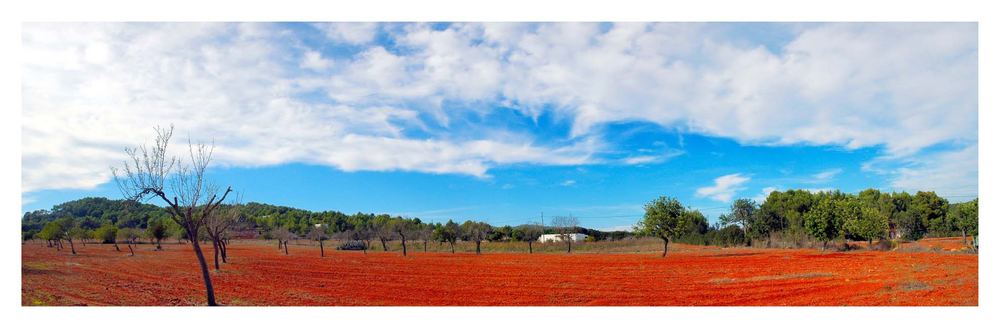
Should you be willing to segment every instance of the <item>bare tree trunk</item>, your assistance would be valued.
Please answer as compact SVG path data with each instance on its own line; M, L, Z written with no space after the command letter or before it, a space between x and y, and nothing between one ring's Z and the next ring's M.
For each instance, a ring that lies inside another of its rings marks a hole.
M284 241L283 244L284 244L283 248L286 256L287 254L288 256L288 244L287 246L288 241Z
M478 240L476 242L476 254L479 255L481 254L481 250L480 248L481 242L482 241Z
M228 258L227 254L228 244L229 243L224 240L220 243L220 247L222 262L224 263L228 263Z
M423 248L424 252L427 252L427 245L428 241L425 239L423 242Z
M136 255L134 254L134 250L132 246L132 242L127 242L127 244L129 248L131 256L132 256Z
M571 249L572 241L567 241L567 253L571 253Z
M383 248L383 252L388 251L385 238L379 237L379 239Z
M827 241L823 241L822 247L822 251L826 252L825 251L827 245Z
M321 251L321 257L325 257L324 247L323 245L323 241L321 240L320 239L319 244Z
M406 236L401 233L400 232L402 247L404 257L405 256L407 256L406 238L404 237Z
M963 228L962 233L963 241L963 245L968 245L966 232Z
M532 254L533 252L532 246L532 242L530 241L528 242L529 246L529 254Z
M192 235L189 231L189 237L191 240L193 249L197 257L201 270L206 289L207 301L208 306L216 306L214 291L208 267L198 241L196 235Z
M278 240L278 249L279 251L282 250L282 242L279 238Z
M116 241L114 243L115 250L118 252L120 252L120 249Z
M454 254L455 252L455 243L451 242L450 241L451 249L451 253Z
M215 270L216 272L220 271L219 258L220 252L219 248L218 241L217 241L213 239L213 246L214 260Z
M73 245L72 239L68 239L69 244L70 242L72 255L76 255L74 244Z
M162 251L161 240L161 239L156 239L156 250L160 251L161 249Z
M662 238L664 243L664 249L662 254L661 257L665 257L666 256L668 251L669 239L667 238Z

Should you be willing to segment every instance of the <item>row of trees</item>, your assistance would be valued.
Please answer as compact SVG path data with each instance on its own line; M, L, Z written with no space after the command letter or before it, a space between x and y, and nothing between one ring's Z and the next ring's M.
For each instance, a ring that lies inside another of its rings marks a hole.
M716 225L710 227L704 215L698 211L684 207L674 198L660 197L645 205L645 215L634 228L637 234L663 239L665 257L670 240L681 240L699 244L728 246L762 244L769 248L775 240L795 242L800 245L807 239L820 241L824 250L831 240L841 239L872 242L876 240L918 240L926 235L943 236L961 235L967 244L969 235L978 236L978 198L967 202L951 204L935 193L922 191L912 195L905 192L886 193L873 189L867 189L855 195L834 191L815 193L803 190L773 191L761 205L751 199L738 199L733 202L728 212L721 215Z

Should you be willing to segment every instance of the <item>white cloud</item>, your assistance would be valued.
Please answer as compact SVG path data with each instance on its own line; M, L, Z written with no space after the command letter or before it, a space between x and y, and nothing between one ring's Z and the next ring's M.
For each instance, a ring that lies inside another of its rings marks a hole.
M425 24L402 24L384 28L371 23L337 23L315 25L330 41L356 51L347 58L332 60L303 47L295 34L271 24L25 24L23 28L23 189L87 188L108 180L107 166L121 159L121 147L149 139L152 125L176 122L179 135L218 142L220 163L245 166L302 162L319 163L347 170L407 170L487 176L491 167L510 163L575 164L590 162L601 142L594 127L611 122L646 121L695 133L731 138L742 143L776 145L801 144L848 147L884 146L887 156L903 162L930 146L951 142L975 143L978 137L977 116L977 25L973 23L861 24L818 24L797 28L788 43L771 49L736 40L709 24L454 24L441 30ZM529 135L480 135L458 139L438 137L427 117L447 129L454 117L492 111L497 103L536 118L546 110L573 123L566 139L540 143ZM916 185L915 172L928 172L932 164L913 163L909 171L899 171L899 187ZM670 159L643 154L620 160L634 166ZM941 178L934 184L954 189L968 183ZM978 175L973 166L955 165L963 177ZM372 43L380 32L390 39L392 47ZM406 132L415 129L431 135L421 139L408 138ZM301 94L327 95L322 101L300 99ZM306 75L298 67L317 71Z
M322 54L316 51L310 51L305 52L301 61L299 67L313 70L320 71L325 70L331 67L333 63L332 61L323 57Z
M708 198L723 202L727 202L731 201L736 193L737 192L746 189L742 186L751 179L739 173L735 173L718 177L719 178L714 179L714 185L698 188L696 191L696 196Z
M151 141L153 125L177 124L173 149L180 154L187 139L216 142L216 164L231 166L261 166L295 162L329 165L346 171L367 170L404 170L433 173L456 173L488 178L487 170L492 166L519 163L565 165L589 163L596 144L587 139L557 147L536 146L530 136L501 135L493 139L413 139L403 136L404 129L421 129L417 111L402 107L353 103L317 104L296 99L296 93L312 90L313 79L296 75L279 62L291 48L282 46L283 34L265 25L185 24L25 24L22 42L27 56L23 68L22 192L44 189L90 188L110 180L109 166L121 163L124 147ZM97 42L107 45L99 56L88 50ZM88 58L106 56L108 60L100 66Z
M811 176L810 183L823 183L828 182L838 175L844 171L840 168L835 168L833 169L825 170L815 174Z
M973 144L956 149L947 150L921 156L916 156L907 159L907 165L889 172L891 179L890 184L892 188L909 192L924 191L932 191L951 200L962 201L978 197L978 145Z
M576 182L577 181L569 179L571 180L566 180L559 184L562 186L566 186L567 187L572 186L576 184Z
M771 186L773 187L766 187L762 189L760 194L754 197L753 196L753 200L757 202L759 204L764 202L771 193L775 191L779 191L780 190L776 187Z
M621 162L628 165L635 165L650 164L661 163L666 161L672 158L685 154L685 151L673 149L669 149L661 154L649 155L643 155L629 156L622 159Z
M317 28L324 32L326 37L335 42L359 45L365 44L371 42L374 38L378 29L378 25L374 23L323 23L321 24L315 24Z

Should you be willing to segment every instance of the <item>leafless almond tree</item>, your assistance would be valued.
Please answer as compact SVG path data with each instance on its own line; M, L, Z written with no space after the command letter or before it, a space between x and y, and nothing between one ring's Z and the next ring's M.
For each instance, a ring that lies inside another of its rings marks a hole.
M427 245L433 234L433 227L430 225L425 225L418 230L418 238L422 241L423 245L423 251L427 253Z
M573 240L571 235L575 232L576 226L580 225L579 224L579 220L575 217L571 216L560 216L553 218L552 224L558 229L558 231L561 239L566 242L567 246L567 253L570 253Z
M288 255L288 243L291 239L295 239L295 234L290 231L285 227L280 227L273 232L272 235L277 240L284 250L285 254Z
M131 161L124 161L121 167L113 167L111 171L119 188L126 199L137 201L159 199L166 203L171 218L183 228L188 236L202 272L209 307L217 305L208 266L201 249L198 236L206 217L210 217L233 189L227 187L220 197L218 187L206 181L205 172L211 160L214 147L189 142L189 164L167 155L167 147L173 132L173 125L169 129L155 128L157 134L154 145L150 148L144 145L124 150Z
M311 240L318 241L320 247L321 253L321 257L325 257L324 246L323 244L324 240L328 239L328 235L326 233L324 225L315 225L308 233L305 237Z
M406 246L407 237L412 237L413 230L412 226L412 222L408 220L400 218L401 219L395 219L389 222L388 229L399 236L401 241L403 256L407 256L407 244Z
M241 209L242 209L238 195L236 195L233 203L218 209L205 218L203 228L209 239L212 241L213 247L215 270L220 271L219 259L221 254L224 264L226 261L225 251L226 245L226 239L231 231L231 229L244 220Z

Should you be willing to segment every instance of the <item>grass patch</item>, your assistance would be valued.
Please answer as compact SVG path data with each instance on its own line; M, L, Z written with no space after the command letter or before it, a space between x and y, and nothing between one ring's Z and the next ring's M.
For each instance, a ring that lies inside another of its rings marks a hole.
M914 291L929 290L933 289L931 286L918 280L909 280L898 284L897 289L905 291Z
M757 276L743 279L725 278L714 278L708 281L715 284L722 284L733 283L741 281L754 282L780 280L795 279L803 279L827 277L835 276L831 273L819 272L808 272L806 273L801 273L780 275L762 276Z

